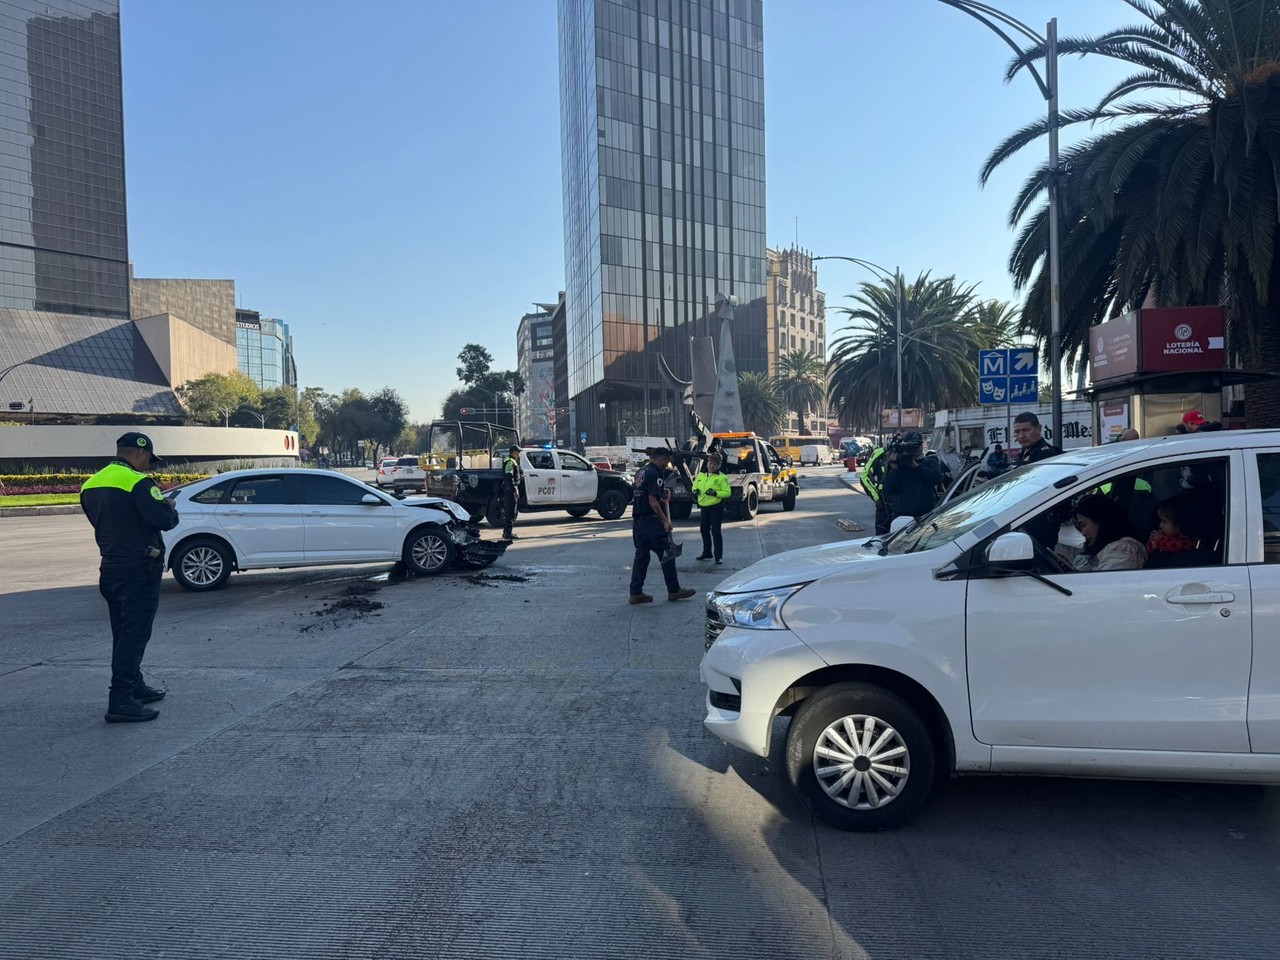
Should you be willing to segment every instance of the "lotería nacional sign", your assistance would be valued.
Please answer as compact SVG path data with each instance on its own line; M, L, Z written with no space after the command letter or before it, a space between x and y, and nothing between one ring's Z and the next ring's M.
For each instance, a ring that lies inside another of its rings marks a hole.
M1221 306L1161 308L1140 309L1090 329L1090 376L1095 384L1143 373L1185 372L1221 370L1225 362L1224 336L1225 312Z

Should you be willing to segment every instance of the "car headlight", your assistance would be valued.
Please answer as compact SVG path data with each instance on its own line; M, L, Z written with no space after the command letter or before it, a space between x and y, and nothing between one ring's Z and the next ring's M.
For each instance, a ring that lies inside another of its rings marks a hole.
M783 604L808 583L801 583L767 590L744 593L711 595L708 603L716 610L723 624L749 629L776 630L788 629L781 615Z

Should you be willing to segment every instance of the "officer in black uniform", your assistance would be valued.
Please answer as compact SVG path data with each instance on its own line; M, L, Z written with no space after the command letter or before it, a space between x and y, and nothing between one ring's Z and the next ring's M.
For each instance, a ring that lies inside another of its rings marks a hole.
M933 509L937 501L937 491L942 482L942 476L939 459L925 456L923 436L917 432L907 434L891 448L888 456L890 463L885 474L883 493L889 504L892 516L907 516L918 518Z
M669 515L670 491L668 487L667 474L671 459L670 451L662 448L652 448L646 451L651 461L638 473L633 496L633 540L635 551L629 593L629 603L636 604L651 602L653 597L642 592L652 552L658 554L670 601L687 599L695 594L694 590L680 587L675 564L675 556L670 535L673 528Z
M130 432L118 438L116 458L86 481L79 495L82 509L94 528L101 559L99 590L107 601L113 638L111 681L106 722L134 722L155 719L160 711L146 705L163 699L166 692L146 685L140 667L158 608L164 549L161 531L170 530L179 522L175 506L143 472L162 462L155 455L151 439L142 433Z
M521 449L517 443L509 447L508 455L503 462L503 476L500 489L501 507L504 523L503 540L520 539L511 529L518 511L520 481L523 476L519 460Z
M1025 410L1014 418L1014 437L1021 448L1015 465L1020 466L1046 459L1061 454L1061 450L1044 439L1042 427L1035 413Z

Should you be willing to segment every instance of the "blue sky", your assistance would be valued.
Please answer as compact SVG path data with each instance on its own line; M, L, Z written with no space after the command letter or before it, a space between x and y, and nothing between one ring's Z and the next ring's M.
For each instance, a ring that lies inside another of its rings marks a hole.
M122 0L130 251L138 276L232 278L243 305L291 322L303 386L397 388L419 421L432 418L455 381L456 354L465 342L483 342L502 368L515 365L514 331L520 316L564 287L555 0L208 0ZM976 173L989 150L1010 131L1043 112L1044 103L1030 77L1001 83L1008 48L976 22L934 0L765 0L765 51L768 235L771 246L799 243L817 254L849 255L978 283L984 296L1009 297L1007 206L1043 151L1034 146L980 189ZM1039 29L1056 14L1062 35L1088 34L1135 20L1121 0L1004 0L1004 9ZM1061 64L1062 107L1092 103L1118 76L1108 64L1069 59ZM821 264L820 285L835 306L868 275L852 264Z

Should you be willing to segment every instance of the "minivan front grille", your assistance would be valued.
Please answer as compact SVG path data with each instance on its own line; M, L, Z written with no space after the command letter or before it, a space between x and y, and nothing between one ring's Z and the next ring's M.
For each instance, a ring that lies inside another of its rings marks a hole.
M705 638L705 649L709 650L716 640L727 626L720 617L719 611L709 603L706 609Z

